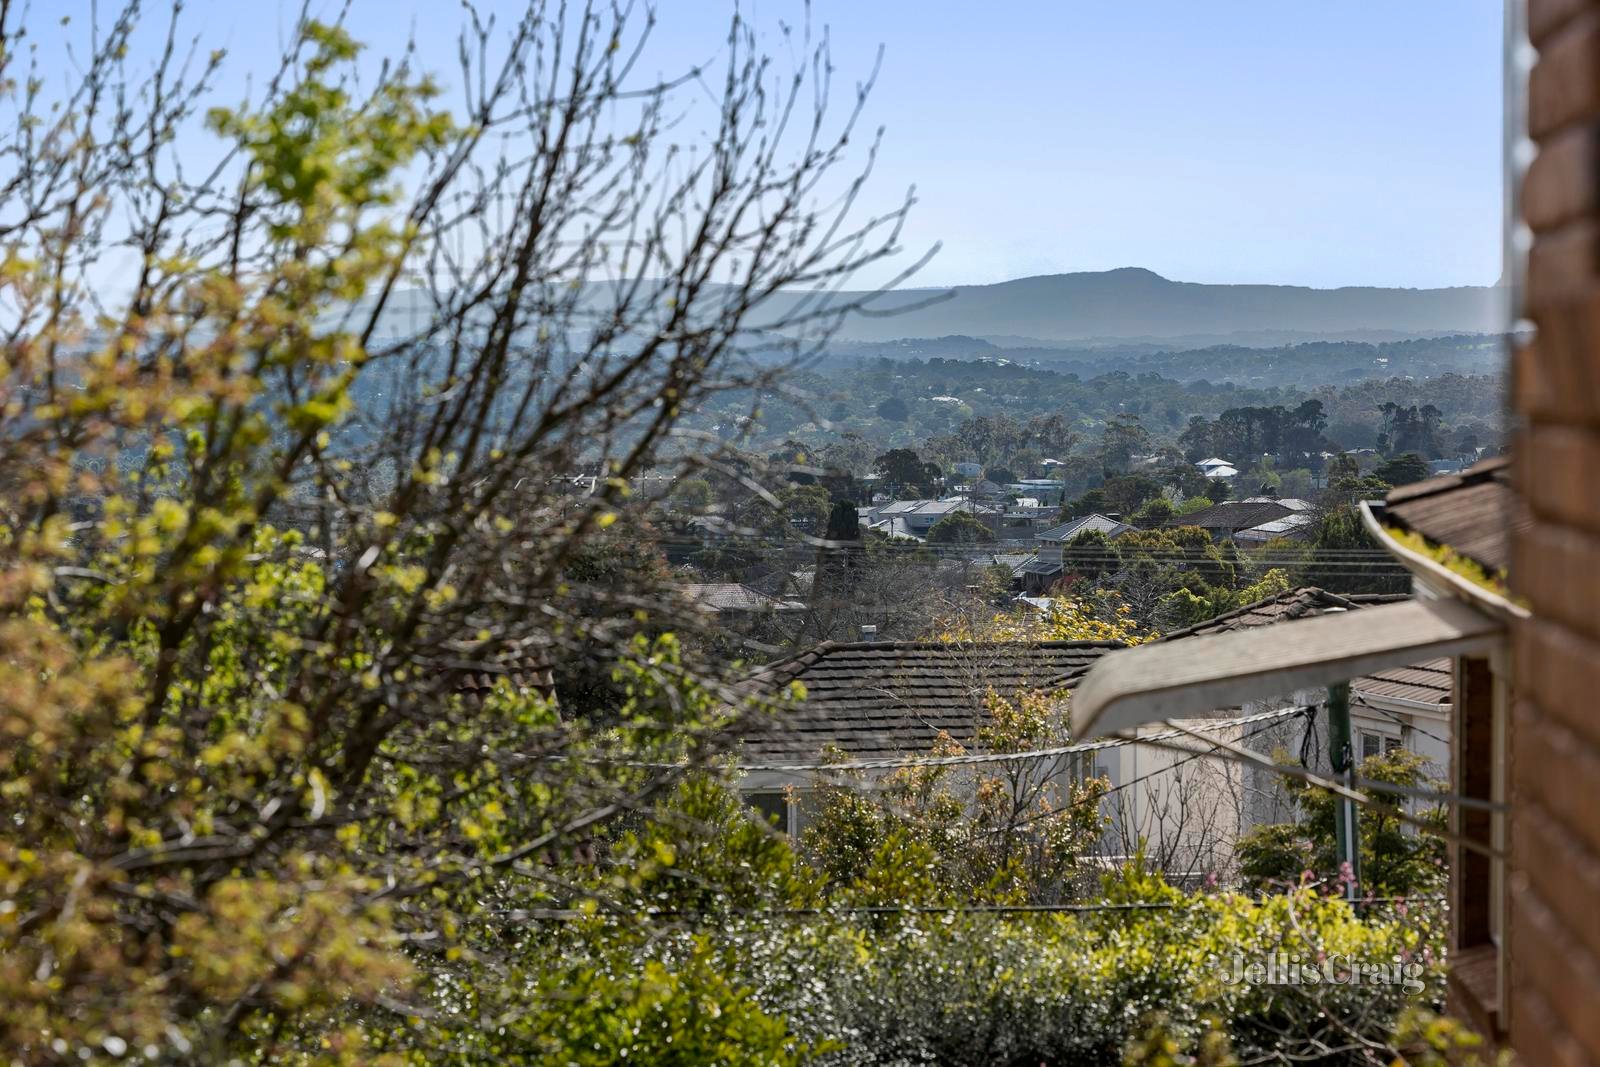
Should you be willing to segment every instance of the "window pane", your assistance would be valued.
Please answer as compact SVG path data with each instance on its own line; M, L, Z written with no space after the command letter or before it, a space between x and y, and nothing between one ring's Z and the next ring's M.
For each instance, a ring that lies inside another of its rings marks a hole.
M763 815L768 823L785 832L788 832L788 805L786 796L778 791L746 794L747 801Z

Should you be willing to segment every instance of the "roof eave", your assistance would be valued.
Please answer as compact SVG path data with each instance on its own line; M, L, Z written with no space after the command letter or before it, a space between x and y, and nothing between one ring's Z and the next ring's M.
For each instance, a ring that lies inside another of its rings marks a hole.
M1071 712L1075 729L1083 738L1117 733L1147 724L1329 685L1426 659L1485 651L1499 643L1505 630L1504 621L1458 600L1411 600L1347 613L1335 613L1268 626L1145 645L1105 654L1089 670L1075 690Z
M1382 517L1386 505L1378 501L1360 501L1359 508L1363 525L1382 547L1407 569L1418 582L1436 596L1462 601L1507 623L1529 617L1528 611L1516 603L1457 574L1430 558L1402 544L1392 535Z

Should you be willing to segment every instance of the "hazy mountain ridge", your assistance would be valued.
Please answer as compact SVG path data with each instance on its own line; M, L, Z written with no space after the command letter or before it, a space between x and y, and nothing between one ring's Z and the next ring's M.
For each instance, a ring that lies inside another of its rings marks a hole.
M848 314L835 338L838 342L877 343L956 337L986 340L997 348L1100 347L1203 348L1218 344L1272 348L1304 341L1385 341L1434 336L1503 331L1503 289L1495 286L1424 289L1361 287L1325 289L1280 285L1221 285L1172 281L1144 268L1030 277L990 285L960 286L945 290L901 290L875 295L859 292L836 293L820 303L838 306L867 299L872 315ZM419 289L392 293L377 334L401 336L423 327L433 315L431 298ZM819 305L817 294L784 291L767 298L753 324L776 323L801 304L813 312ZM595 311L606 307L611 282L592 285Z
M1218 285L1170 280L1144 268L1030 277L989 285L952 287L941 300L934 290L896 291L874 299L871 305L880 317L849 316L837 336L844 341L888 341L902 338L965 335L969 337L1105 343L1119 339L1151 340L1165 338L1237 343L1256 333L1269 346L1295 339L1378 340L1384 335L1403 336L1495 332L1503 328L1503 289L1493 286L1428 289L1357 287L1326 289L1281 285ZM838 299L857 299L862 294L846 293ZM782 294L774 302L800 299Z

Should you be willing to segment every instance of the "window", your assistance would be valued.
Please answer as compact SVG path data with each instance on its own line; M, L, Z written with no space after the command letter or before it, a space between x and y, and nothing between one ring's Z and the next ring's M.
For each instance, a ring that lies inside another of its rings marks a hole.
M773 791L746 794L746 800L753 807L772 825L782 833L791 833L789 802L785 793Z
M1402 740L1396 736L1366 731L1361 731L1359 735L1361 760L1381 755L1386 755L1402 747Z

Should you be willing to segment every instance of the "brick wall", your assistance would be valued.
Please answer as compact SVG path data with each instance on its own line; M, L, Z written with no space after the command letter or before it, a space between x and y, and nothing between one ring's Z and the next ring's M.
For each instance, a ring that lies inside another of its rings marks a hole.
M1513 585L1532 607L1533 620L1519 627L1512 643L1517 691L1512 712L1511 839L1508 1019L1511 1041L1525 1063L1600 1067L1600 0L1527 0L1528 29L1539 56L1528 85L1528 128L1540 151L1522 186L1522 213L1535 235L1528 262L1525 314L1538 325L1537 339L1513 355L1513 403L1521 423L1515 444L1516 481L1531 523L1513 536Z

